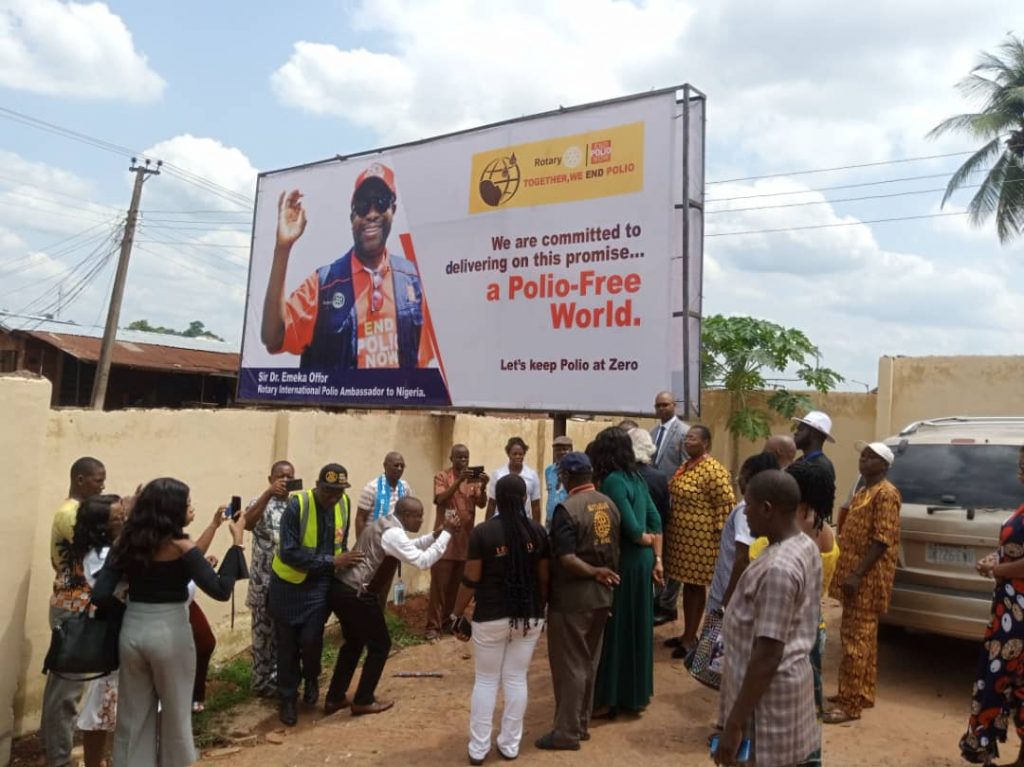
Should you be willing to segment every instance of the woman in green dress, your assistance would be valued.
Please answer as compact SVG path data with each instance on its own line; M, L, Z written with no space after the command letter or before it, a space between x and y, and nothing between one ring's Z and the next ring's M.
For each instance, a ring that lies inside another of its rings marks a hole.
M602 430L586 449L602 492L613 500L621 513L620 550L620 584L616 587L611 616L606 626L600 664L595 683L594 716L614 716L621 711L638 712L646 707L653 693L653 583L663 584L661 553L662 539L660 518L635 461L631 440L625 431L615 427Z

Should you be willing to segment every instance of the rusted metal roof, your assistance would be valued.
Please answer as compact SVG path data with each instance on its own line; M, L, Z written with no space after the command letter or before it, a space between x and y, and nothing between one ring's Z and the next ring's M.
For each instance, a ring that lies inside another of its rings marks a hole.
M113 346L112 365L117 366L170 372L199 373L236 376L239 371L239 353L189 349L172 346L117 340ZM25 335L51 345L80 360L92 362L98 362L102 339L87 336L36 330L32 331L22 330Z

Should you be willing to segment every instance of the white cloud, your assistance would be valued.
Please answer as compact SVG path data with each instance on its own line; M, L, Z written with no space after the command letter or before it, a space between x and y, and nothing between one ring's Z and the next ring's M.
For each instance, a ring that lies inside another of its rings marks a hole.
M251 203L257 173L245 154L216 140L184 134L147 148L145 156L162 159L181 169L202 175L203 179L188 183L180 178L180 171L168 169L146 181L122 314L122 325L141 318L180 329L199 318L214 332L231 340L240 339L249 252ZM58 299L64 297L61 316L86 325L103 321L112 271L120 238L114 222L123 221L124 209L97 204L95 182L68 171L0 150L0 308L15 311L55 313ZM104 256L110 256L69 306L68 300L85 274L102 263ZM126 174L126 185L134 180Z
M881 246L868 226L846 226L799 232L716 238L707 240L704 308L707 313L747 314L803 330L823 351L822 363L837 369L848 378L875 385L878 357L884 354L976 354L1016 352L1024 342L1024 332L1017 321L1015 308L1024 302L1024 267L1012 252L994 254L969 242L959 230L957 246L944 248L933 245L934 236L920 238L914 251L897 251ZM785 225L857 221L853 216L839 217L830 204L799 207ZM771 211L754 211L729 215L729 229L769 228ZM795 190L803 186L790 180L772 179L749 185L722 185L731 195L741 190ZM936 218L930 228L927 222L914 223L928 233L937 227L949 227ZM937 241L948 246L949 235ZM816 192L798 198L815 199Z
M73 172L44 163L29 160L13 152L0 150L0 225L21 231L28 230L50 234L68 234L78 232L92 225L112 222L122 215L122 210L95 202L96 191L93 183Z
M141 209L143 213L137 237L138 253L133 255L132 278L135 286L126 299L123 314L124 322L145 318L152 322L182 329L194 320L201 320L209 330L233 342L241 338L251 231L251 218L257 171L243 151L215 139L183 134L155 144L142 154L174 165L146 183ZM203 177L183 179L181 171Z
M240 149L226 145L214 138L198 137L185 133L158 143L142 152L146 157L157 159L176 167L165 169L155 182L147 183L142 209L186 207L213 209L229 211L251 211L258 171Z
M138 102L151 102L161 98L166 83L149 65L144 54L136 51L131 34L122 20L103 3L65 3L54 0L1 0L0 5L0 85L19 90L78 99L117 99Z
M478 3L470 9L460 0L441 0L431 3L408 0L385 0L359 3L352 16L361 31L390 39L386 50L341 49L331 44L296 42L291 58L271 76L272 87L281 102L315 114L339 116L357 126L373 129L385 142L420 137L546 109L677 83L680 71L658 66L658 82L649 81L651 64L672 61L691 10L683 0L654 0L645 3L572 1L559 3L525 2L514 6Z
M855 217L838 215L821 192L815 191L803 183L782 178L760 180L750 184L733 183L717 185L708 201L706 216L707 248L724 266L754 272L772 272L803 275L819 275L854 271L862 267L867 257L879 248L869 227L858 225ZM734 233L787 229L791 231L754 234ZM817 229L801 229L801 227L833 227Z

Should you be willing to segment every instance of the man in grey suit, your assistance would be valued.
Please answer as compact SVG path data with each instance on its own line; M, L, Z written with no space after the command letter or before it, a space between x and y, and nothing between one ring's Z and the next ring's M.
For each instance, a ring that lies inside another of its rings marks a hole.
M656 452L651 463L665 474L670 482L679 467L688 458L683 447L683 441L690 426L676 416L676 402L673 393L663 390L656 395L654 405L656 415L660 423L649 431L656 447ZM671 578L655 597L654 625L660 625L676 620L678 616L676 605L681 583Z

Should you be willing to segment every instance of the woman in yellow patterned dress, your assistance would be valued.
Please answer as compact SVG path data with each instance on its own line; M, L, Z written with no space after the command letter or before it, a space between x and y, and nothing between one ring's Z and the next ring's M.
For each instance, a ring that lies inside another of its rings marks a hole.
M723 525L735 503L731 477L727 469L710 455L711 433L705 425L694 425L688 430L683 445L689 459L677 470L669 485L671 500L670 515L665 540L665 574L683 583L683 609L684 623L682 636L667 641L665 645L674 647L673 657L685 657L697 644L698 632L706 601L706 588L712 581Z

